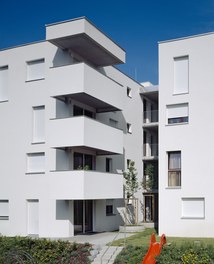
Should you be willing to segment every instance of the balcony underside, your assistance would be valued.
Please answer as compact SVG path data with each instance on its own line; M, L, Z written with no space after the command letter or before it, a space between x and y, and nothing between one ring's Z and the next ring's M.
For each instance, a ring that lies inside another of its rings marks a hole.
M53 96L53 98L54 98L64 101L68 100L70 98L92 107L95 108L96 108L96 112L99 113L115 111L120 111L122 110L118 108L105 102L94 97L90 95L83 92L79 92L81 93L69 94L61 95L57 96Z

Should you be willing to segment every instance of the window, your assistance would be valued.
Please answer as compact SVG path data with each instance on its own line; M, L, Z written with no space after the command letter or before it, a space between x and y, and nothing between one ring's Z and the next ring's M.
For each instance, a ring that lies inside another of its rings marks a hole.
M203 198L182 198L182 218L205 218L205 199Z
M132 89L128 87L127 88L127 96L131 98L132 98Z
M5 67L0 67L0 101L7 101L8 99L9 82L8 67L9 66L3 66Z
M106 172L112 172L112 159L110 158L106 158Z
M114 215L114 200L110 199L108 200L106 200L106 216L109 216Z
M127 123L127 133L130 133L131 135L132 131L132 125L129 123Z
M93 159L94 161L93 155L86 154L80 153L75 152L74 155L74 170L92 170L94 168L93 163Z
M9 200L0 200L0 220L9 220Z
M173 152L168 152L168 186L171 187L180 187L181 185L181 153L180 151L177 151Z
M44 173L45 171L45 153L43 152L39 153L31 153L27 154L27 173Z
M94 118L94 113L92 111L84 109L81 107L74 105L73 108L73 116L83 116L83 115L88 117L90 118Z
M188 103L184 103L182 104L168 105L167 108L167 123L170 124L188 123L189 119L189 108Z
M36 143L40 142L44 142L45 138L45 106L40 106L36 107L33 107L33 142Z
M188 93L189 91L189 57L187 56L182 56L184 57L180 57L174 58L174 94L179 94Z
M45 60L43 59L38 59L40 60L36 60L27 62L27 81L36 80L44 79L45 75Z

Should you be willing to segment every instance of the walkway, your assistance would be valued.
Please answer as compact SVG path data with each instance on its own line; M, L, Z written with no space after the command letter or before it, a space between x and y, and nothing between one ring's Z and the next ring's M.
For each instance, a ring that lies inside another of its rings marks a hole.
M117 239L124 239L124 243L126 238L134 234L129 233L129 234L124 233L112 232L105 232L101 233L93 233L85 235L79 235L69 238L68 240L72 242L81 243L85 243L87 242L93 245L93 250L91 253L91 257L93 261L92 264L113 264L114 260L123 248L124 247L115 247L111 246L111 248L105 245L111 242L116 238Z

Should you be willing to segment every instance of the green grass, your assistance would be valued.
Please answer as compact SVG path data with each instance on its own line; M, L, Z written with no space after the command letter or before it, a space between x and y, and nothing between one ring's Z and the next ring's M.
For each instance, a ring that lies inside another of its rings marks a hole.
M154 232L156 234L156 238L158 242L160 239L159 235L158 237L154 229L150 228L147 229L145 229L145 231L137 233L129 237L126 237L126 239L121 239L114 241L113 246L124 246L124 242L125 242L127 247L127 245L138 246L146 246L146 244L149 248L151 234ZM167 237L167 234L164 235L166 235L167 243L175 243L176 245L180 245L184 243L189 242L202 243L206 245L213 245L214 247L214 238L197 238L177 237Z

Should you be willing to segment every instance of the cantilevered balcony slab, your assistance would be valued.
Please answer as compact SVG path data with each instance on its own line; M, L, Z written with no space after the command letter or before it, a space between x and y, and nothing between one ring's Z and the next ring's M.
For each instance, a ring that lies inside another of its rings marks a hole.
M71 98L87 104L97 109L97 112L115 111L123 109L123 102L121 99L126 91L123 86L116 82L84 63L76 64L58 67L50 69L48 81L49 83L51 97L60 98L70 97Z
M120 130L101 123L93 119L82 116L80 117L76 117L61 119L56 119L50 120L50 146L53 148L79 147L91 148L97 150L97 153L103 154L107 153L112 154L123 154L123 132Z
M46 25L46 40L59 47L63 49L69 49L80 55L80 56L98 66L106 66L123 63L125 62L125 51L120 47L113 41L102 32L95 27L88 19L82 17L82 18L71 20L53 24Z
M49 173L50 193L50 197L54 199L79 199L77 200L84 199L110 199L123 198L123 176L119 174L106 173L93 171L82 171L77 170L73 171L57 171Z

